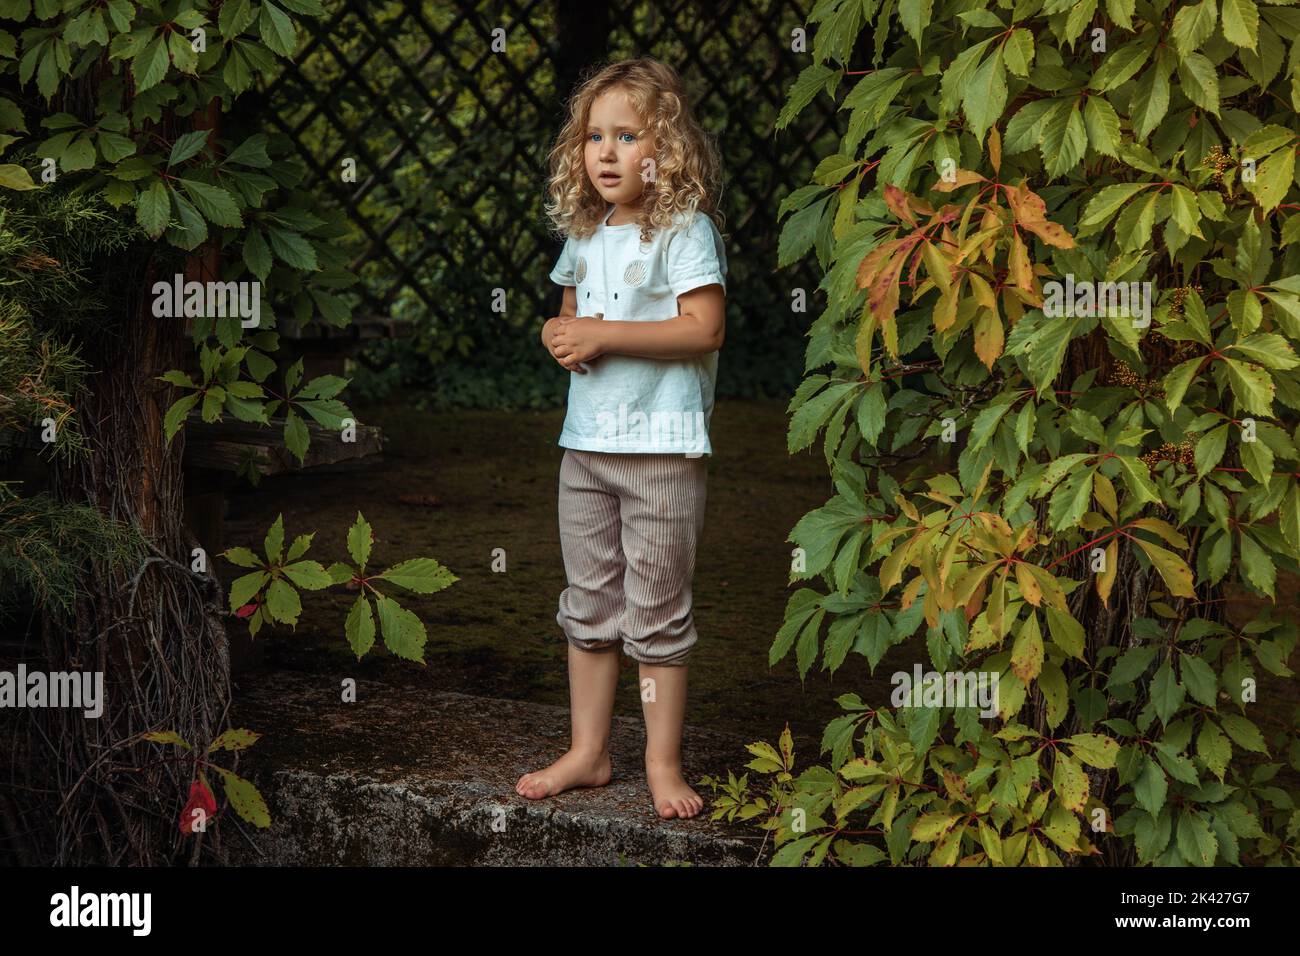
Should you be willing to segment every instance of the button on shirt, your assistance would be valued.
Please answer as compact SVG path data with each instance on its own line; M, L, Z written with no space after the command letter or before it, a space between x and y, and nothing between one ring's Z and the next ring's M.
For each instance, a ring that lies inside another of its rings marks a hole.
M717 350L683 359L665 359L606 354L584 365L587 374L571 373L566 417L558 445L588 451L687 454L690 458L713 453L707 432L713 408L718 356ZM727 268L724 242L712 220L701 212L679 214L670 230L655 229L650 242L641 242L639 224L609 225L614 205L592 235L584 238L569 237L549 278L560 286L576 286L578 316L602 315L605 321L662 321L678 315L677 297L711 283L724 286Z

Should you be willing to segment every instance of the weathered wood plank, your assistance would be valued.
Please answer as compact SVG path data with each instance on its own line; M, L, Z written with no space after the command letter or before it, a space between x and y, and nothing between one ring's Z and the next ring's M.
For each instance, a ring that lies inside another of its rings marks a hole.
M312 441L301 465L283 444L284 419L273 419L269 426L230 420L208 424L192 415L186 422L186 467L228 470L241 468L251 455L260 474L271 475L302 471L382 454L384 440L380 429L376 426L358 424L355 429L355 441L344 441L337 431L310 422L307 427Z

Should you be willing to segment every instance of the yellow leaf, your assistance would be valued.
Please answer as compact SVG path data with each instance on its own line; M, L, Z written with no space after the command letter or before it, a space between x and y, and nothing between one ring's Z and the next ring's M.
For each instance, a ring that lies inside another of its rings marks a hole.
M1015 563L1016 580L1022 595L1027 602L1035 607L1040 606L1042 601L1042 592L1037 582L1029 571L1027 562L1019 561Z
M1112 538L1106 548L1104 555L1104 569L1097 577L1096 585L1098 594L1103 606L1109 608L1108 599L1116 577L1117 551L1117 539Z
M975 352L985 366L991 370L997 358L1002 354L1004 345L1004 328L996 308L992 310L981 310L975 324Z
M958 168L952 181L943 180L931 187L934 192L949 192L969 184L977 182L988 182L987 178L973 171Z
M1044 648L1036 614L1032 610L1021 626L1012 650L1011 669L1026 685L1036 679L1040 673L1044 657Z
M1008 261L1009 275L1014 285L1022 289L1030 291L1034 289L1034 276L1026 245L1017 229L1012 229L1012 244Z
M1133 540L1142 548L1174 596L1194 597L1193 576L1189 567L1179 556L1142 539L1134 537Z
M1082 809L1088 792L1088 778L1078 763L1058 750L1053 774L1053 787L1060 802L1067 810L1078 811Z

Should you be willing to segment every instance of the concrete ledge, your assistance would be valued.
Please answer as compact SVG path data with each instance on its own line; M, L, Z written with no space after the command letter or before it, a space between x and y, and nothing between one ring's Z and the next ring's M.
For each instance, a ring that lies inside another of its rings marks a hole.
M254 779L271 809L272 828L259 831L241 823L253 844L229 828L222 840L235 864L248 865L445 865L608 866L641 864L752 865L761 841L758 830L708 821L708 808L693 821L662 820L654 813L643 771L644 728L640 718L615 718L612 748L613 778L607 787L574 790L538 802L521 797L512 789L519 775L547 764L568 747L568 709L358 680L357 703L342 703L338 681L326 675L277 672L244 676L236 696L235 723L266 735L242 756L239 772ZM686 778L693 784L705 773L725 776L727 768L738 770L750 759L741 741L706 730L687 727L684 744Z

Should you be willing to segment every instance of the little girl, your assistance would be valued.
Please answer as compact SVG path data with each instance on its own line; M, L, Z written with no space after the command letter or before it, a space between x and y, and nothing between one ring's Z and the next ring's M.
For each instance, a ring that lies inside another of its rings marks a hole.
M568 641L572 741L569 750L549 767L521 776L516 792L535 800L575 787L603 786L611 779L609 741L621 649L638 664L647 737L645 762L653 806L661 818L693 818L704 804L681 774L681 739L686 697L687 657L698 639L690 608L697 539L702 527L711 417L719 349L724 339L726 257L713 197L721 169L717 150L692 115L680 77L663 63L643 58L608 65L581 85L569 105L569 117L550 156L548 216L568 238L550 278L564 288L562 313L544 323L541 340L559 364L571 372L558 495L561 544L568 585L560 595L557 619Z

